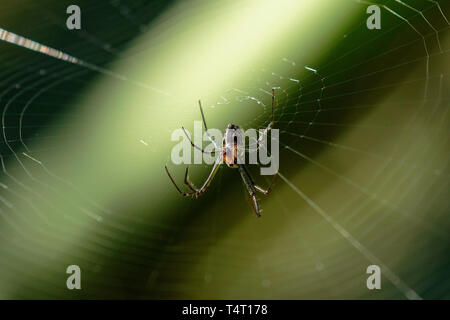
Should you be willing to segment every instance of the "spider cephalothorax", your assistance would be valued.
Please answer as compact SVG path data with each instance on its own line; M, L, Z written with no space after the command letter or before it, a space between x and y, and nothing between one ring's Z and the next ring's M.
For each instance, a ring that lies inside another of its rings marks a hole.
M202 153L206 153L210 154L215 153L219 154L208 177L200 189L195 188L189 180L188 173L188 166L186 169L185 178L184 182L192 192L182 192L173 179L166 166L165 169L170 179L181 196L190 196L197 197L204 193L207 188L210 184L220 165L224 163L231 168L238 168L242 179L253 202L252 207L258 217L260 217L260 210L256 196L256 190L264 194L268 194L278 174L275 174L268 188L264 189L255 183L248 170L244 164L239 163L238 158L241 152L238 141L239 139L238 135L242 133L237 125L231 124L228 125L225 131L225 135L222 143L222 147L218 147L216 143L211 137L208 132L204 115L200 100L199 105L202 118L206 133L209 139L213 144L215 148L213 151L206 151L193 143L186 131L182 128L186 135L192 146L202 151ZM273 88L272 91L272 114L270 123L264 130L257 142L257 147L253 151L260 149L262 139L266 136L268 131L272 128L274 121L274 103L275 93Z

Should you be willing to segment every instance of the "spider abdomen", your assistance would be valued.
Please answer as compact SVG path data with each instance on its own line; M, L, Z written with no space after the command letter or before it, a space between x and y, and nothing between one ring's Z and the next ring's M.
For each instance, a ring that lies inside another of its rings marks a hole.
M237 146L235 145L231 150L232 150L231 152L227 152L227 150L230 150L229 148L224 148L223 157L224 161L228 167L233 168L238 168L237 159Z
M238 168L238 160L237 162L238 154L238 135L240 134L240 130L239 126L232 124L228 124L225 132L225 136L223 142L224 146L223 147L223 159L227 166L231 168Z

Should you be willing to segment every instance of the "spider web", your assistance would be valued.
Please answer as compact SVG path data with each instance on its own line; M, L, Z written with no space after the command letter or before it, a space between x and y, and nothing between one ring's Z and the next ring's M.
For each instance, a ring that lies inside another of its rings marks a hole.
M260 228L251 218L239 224L230 221L243 214L245 204L233 213L208 218L233 196L225 195L231 180L223 169L214 182L215 187L205 202L211 204L208 213L192 218L201 206L190 200L173 220L146 220L146 215L124 215L122 206L109 207L60 174L58 168L47 164L45 154L62 154L65 150L39 149L39 142L58 141L63 137L41 136L42 132L59 126L58 117L77 117L66 101L78 98L99 73L123 84L124 89L135 86L163 95L174 95L157 87L108 70L107 62L123 59L121 50L130 38L146 31L153 12L163 6L156 3L112 1L108 4L83 4L83 14L102 12L109 20L121 22L103 26L103 34L77 33L82 41L61 40L56 53L50 57L28 50L16 38L1 44L0 99L2 119L0 218L2 281L6 297L70 297L64 285L64 267L77 262L87 271L85 297L210 298L448 298L449 279L448 268L448 167L449 9L445 1L355 1L361 15L341 36L339 44L331 54L311 63L294 56L280 56L278 67L266 66L254 71L252 87L228 89L205 111L209 114L232 105L243 108L260 108L257 116L242 125L247 128L263 126L269 122L271 88L276 87L275 128L280 128L280 178L273 194L261 203L267 223ZM14 33L51 47L52 35L42 36L40 28L62 25L56 15L37 4L29 3L31 18L41 17L39 26L29 25ZM366 267L372 264L380 265L383 277L383 290L376 294L365 287ZM367 31L365 8L373 2L382 8L382 30ZM75 225L88 231L73 244L74 235L58 231L63 225ZM78 141L76 133L84 128L67 128L71 139ZM133 139L148 148L148 141L136 134ZM0 37L5 40L11 29L6 27L0 30ZM74 54L66 59L57 58L66 52ZM276 221L278 234L268 227Z

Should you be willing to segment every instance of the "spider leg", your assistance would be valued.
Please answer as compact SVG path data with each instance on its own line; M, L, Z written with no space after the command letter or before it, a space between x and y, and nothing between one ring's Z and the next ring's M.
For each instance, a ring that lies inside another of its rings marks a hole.
M256 190L264 194L266 194L270 193L272 187L278 176L278 173L274 175L267 189L262 188L261 186L257 185L245 165L244 166L243 164L242 169L247 176L251 184L254 188Z
M258 185L254 184L255 189L264 194L266 194L270 193L272 187L278 176L278 173L274 175L267 189L264 189Z
M259 205L255 194L253 194L251 199L248 199L250 205L252 209L255 213L258 216L256 217L261 217L261 215Z
M195 195L198 196L199 196L205 192L205 191L209 186L211 182L221 165L223 160L221 156L220 156L218 157L217 157L216 161L208 177L200 189L195 189L197 190Z
M239 171L241 175L241 177L253 202L251 206L258 218L261 216L259 205L256 196L256 194L253 180L246 169L244 165L239 165Z
M206 151L200 147L194 144L193 142L187 133L184 127L182 127L182 129L190 143L191 143L192 147L193 147L199 150L203 153L210 154L217 152L217 150L211 151Z
M197 188L196 190L195 188L192 184L192 183L189 182L188 175L188 168L190 167L186 167L185 178L184 183L189 187L190 191L191 189L194 193L197 192Z
M212 142L216 149L218 149L218 147L216 143L212 138L209 133L208 130L205 119L203 111L201 104L201 102L200 100L198 101L201 114L205 130L205 132L207 135L209 140Z
M196 189L189 181L188 176L188 168L186 169L185 178L185 184L193 191L186 193L181 191L181 190L176 184L174 180L170 174L166 166L165 165L165 169L170 179L181 196L185 197L188 196L193 196L197 197L204 193L205 191L209 186L211 182L218 170L222 162L222 157L218 157L208 177L201 188L200 189Z
M271 120L267 128L266 129L270 130L274 123L274 109L275 93L275 88L272 88L272 94L271 111Z
M180 195L184 197L193 195L196 193L188 193L182 192L180 188L179 188L170 174L168 170L167 166L165 166L166 173L167 173L171 181Z

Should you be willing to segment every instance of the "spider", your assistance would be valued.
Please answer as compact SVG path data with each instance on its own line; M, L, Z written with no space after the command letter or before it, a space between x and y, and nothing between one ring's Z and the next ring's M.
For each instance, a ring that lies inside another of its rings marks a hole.
M278 175L274 175L268 188L265 189L256 184L245 165L237 163L238 147L237 138L233 136L235 131L239 129L238 125L228 124L222 144L222 147L219 148L216 143L209 134L206 123L200 100L199 101L199 106L206 134L209 139L213 144L216 150L211 151L206 151L193 143L183 126L182 129L193 147L198 149L203 153L211 154L216 152L221 154L217 158L211 171L208 177L200 189L195 188L189 180L188 171L189 167L186 168L184 183L192 192L184 192L179 188L170 174L166 165L165 169L171 181L181 196L186 197L191 196L196 198L204 193L209 186L211 182L218 170L221 164L225 163L230 168L238 168L242 179L251 198L250 204L257 217L261 217L261 212L256 195L256 190L267 195L270 191ZM274 123L274 109L275 89L272 87L272 113L271 120L257 141L257 147L253 151L259 150L261 141L264 137L271 129Z

